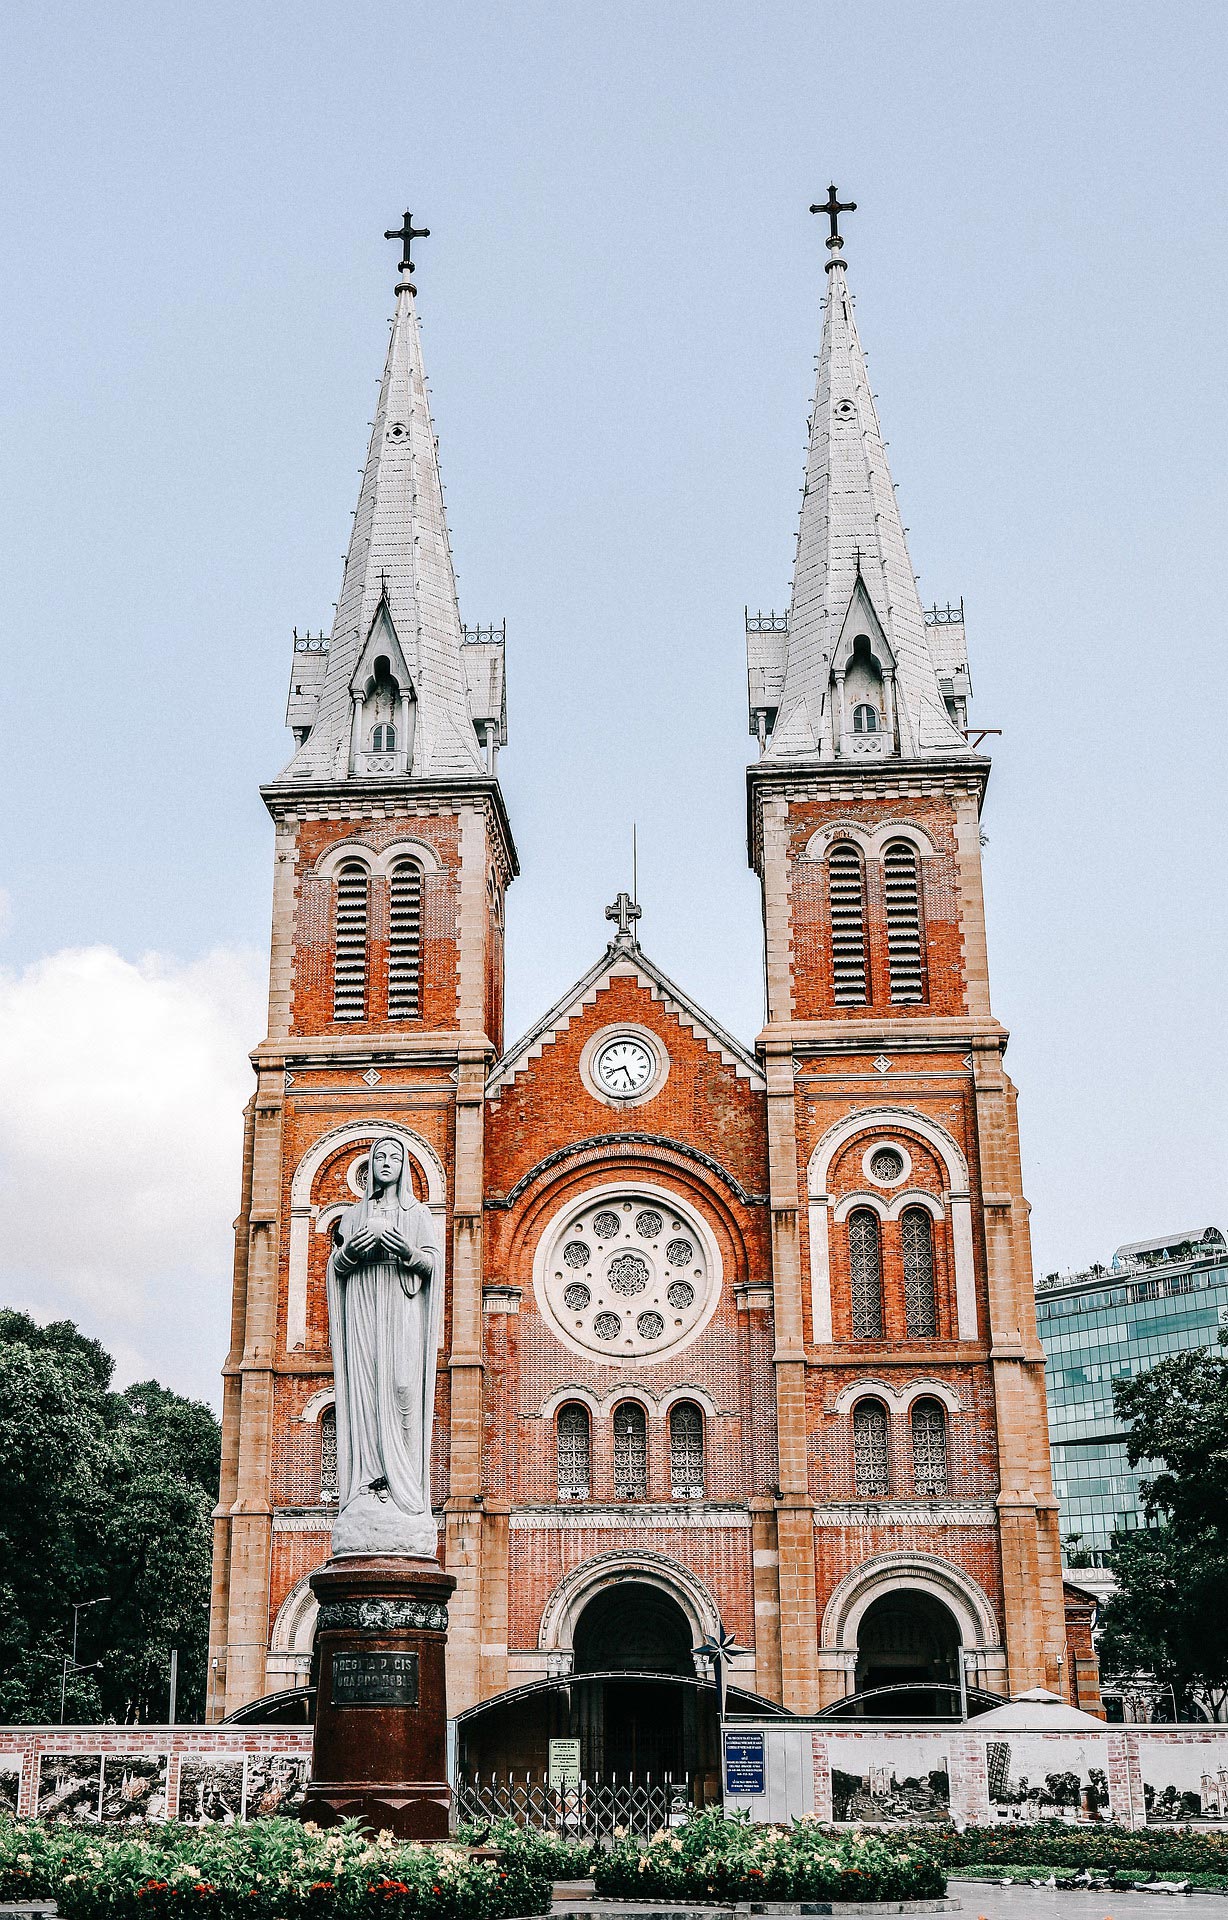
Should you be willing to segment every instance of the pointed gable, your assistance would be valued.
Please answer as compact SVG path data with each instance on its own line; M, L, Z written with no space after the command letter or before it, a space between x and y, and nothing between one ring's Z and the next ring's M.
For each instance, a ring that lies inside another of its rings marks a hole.
M855 319L843 260L831 261L796 552L783 681L775 725L765 748L768 759L834 756L841 748L833 697L834 655L860 594L892 651L900 752L904 757L967 754L966 742L950 720L943 702Z
M760 1091L766 1083L755 1057L686 995L639 947L614 941L589 971L524 1035L506 1051L493 1068L487 1082L487 1095L494 1098L546 1052L616 979L633 981L739 1077Z

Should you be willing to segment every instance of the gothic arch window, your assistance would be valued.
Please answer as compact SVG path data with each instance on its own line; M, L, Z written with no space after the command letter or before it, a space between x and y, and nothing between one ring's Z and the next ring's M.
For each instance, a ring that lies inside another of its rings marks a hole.
M853 1439L854 1487L857 1497L869 1498L884 1497L890 1493L890 1460L888 1418L885 1407L878 1401L867 1399L858 1402L854 1408L852 1421Z
M394 865L390 878L390 913L388 979L388 1014L390 1019L414 1019L421 1015L421 955L422 869L416 861L404 858Z
M851 842L841 841L831 846L828 856L828 883L831 938L833 997L837 1006L865 1005L868 1000L868 971L865 932L866 923L864 870L860 851Z
M591 1493L591 1430L588 1409L580 1403L566 1403L558 1412L556 1423L557 1467L557 1487L559 1500L588 1500Z
M850 1270L851 1320L853 1338L877 1339L883 1336L883 1317L880 1232L878 1216L872 1209L862 1207L851 1212L848 1219L848 1246Z
M643 1500L647 1493L647 1427L645 1411L638 1402L626 1401L616 1407L613 1418L615 1498L626 1500Z
M338 1497L338 1472L336 1406L330 1405L321 1412L318 1423L320 1459L319 1488L321 1504L336 1504Z
M338 871L336 886L334 987L333 1016L335 1020L363 1020L367 1015L368 872L360 861L346 861Z
M883 857L890 997L893 1004L917 1004L925 999L924 946L918 854L908 841L894 841L887 845Z
M871 734L878 731L878 713L872 705L865 703L858 703L853 710L853 731L858 734Z
M934 1266L933 1225L929 1211L922 1207L909 1207L902 1213L900 1229L904 1282L905 1323L908 1336L934 1336L937 1331Z
M704 1425L702 1411L693 1402L677 1402L670 1410L669 1421L671 1491L673 1499L703 1498L705 1489Z
M948 1468L946 1418L942 1405L934 1399L921 1399L914 1403L911 1414L914 1489L918 1498L943 1498L948 1490Z

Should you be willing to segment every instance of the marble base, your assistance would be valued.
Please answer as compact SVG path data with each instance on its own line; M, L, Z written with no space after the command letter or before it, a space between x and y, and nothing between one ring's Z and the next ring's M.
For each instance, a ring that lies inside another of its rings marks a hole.
M434 1561L437 1553L438 1529L432 1514L411 1515L404 1512L388 1498L366 1492L359 1495L338 1513L332 1530L331 1547L333 1558L399 1556Z
M318 1688L311 1774L299 1817L326 1827L355 1816L373 1831L389 1830L400 1839L436 1840L448 1837L451 1796L447 1781L445 1654L448 1600L457 1583L431 1559L386 1555L335 1559L310 1579L320 1608L317 1636Z

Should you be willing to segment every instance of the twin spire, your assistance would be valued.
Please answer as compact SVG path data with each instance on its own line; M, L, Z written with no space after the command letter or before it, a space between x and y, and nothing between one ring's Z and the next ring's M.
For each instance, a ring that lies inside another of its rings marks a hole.
M491 770L504 725L502 639L497 629L479 630L479 642L467 644L460 616L413 289L411 243L427 234L406 211L402 227L387 232L402 248L395 314L333 628L328 643L297 640L289 716L300 744L281 778L332 783L356 776L479 777ZM840 203L833 185L827 201L810 209L830 219L825 310L788 621L750 622L752 715L766 761L842 758L849 753L906 759L963 756L968 752L959 704L938 669L962 671L962 630L943 633L940 663L931 649L849 294L838 221L855 203Z
M762 728L766 760L842 757L851 752L898 755L903 758L963 755L968 746L947 705L931 649L849 293L837 218L855 203L839 203L834 185L826 202L810 209L829 218L827 290L786 640L780 622L770 631L783 637L766 643L752 625L752 706L756 667L766 678L758 709L771 719Z
M412 772L417 778L483 774L485 769L468 697L462 629L413 289L409 281L411 242L428 231L414 228L407 212L403 228L388 235L402 243L402 257L389 345L314 721L282 778L339 781L355 773ZM384 755L382 726L392 727L393 749ZM379 665L389 693L379 705Z

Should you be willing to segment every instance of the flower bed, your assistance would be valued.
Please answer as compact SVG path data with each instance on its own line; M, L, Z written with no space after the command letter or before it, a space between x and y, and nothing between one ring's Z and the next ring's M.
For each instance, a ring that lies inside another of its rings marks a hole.
M1133 1830L1107 1823L1078 1828L1059 1820L987 1827L970 1827L961 1832L929 1829L917 1841L946 1867L973 1866L987 1870L998 1865L1119 1871L1138 1877L1182 1877L1195 1872L1228 1876L1228 1832L1155 1827Z
M649 1841L625 1837L594 1862L596 1893L600 1898L661 1899L682 1903L749 1900L877 1900L938 1898L946 1892L946 1873L931 1853L914 1841L859 1832L835 1834L806 1819L783 1830L710 1811L696 1816L676 1830L663 1829Z
M531 1842L509 1850L500 1864L472 1860L459 1848L414 1845L362 1833L353 1822L326 1832L293 1820L269 1818L247 1825L202 1827L175 1822L114 1830L0 1821L0 1900L55 1898L62 1920L173 1920L190 1911L215 1920L392 1920L499 1920L549 1911L552 1874Z

